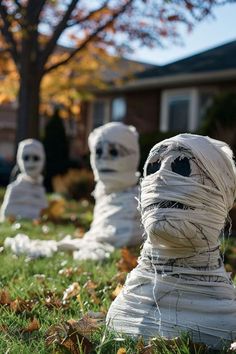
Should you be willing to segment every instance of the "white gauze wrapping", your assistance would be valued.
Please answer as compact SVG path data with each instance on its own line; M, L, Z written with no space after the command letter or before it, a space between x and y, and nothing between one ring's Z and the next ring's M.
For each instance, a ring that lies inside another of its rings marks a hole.
M72 239L68 236L58 242L54 241L50 249L50 255L58 251L73 251L73 257L77 260L84 260L88 259L97 260L102 260L108 257L114 251L115 247L134 245L141 243L141 230L136 198L138 194L138 187L136 186L139 175L137 171L139 160L139 155L138 134L134 127L125 125L122 123L109 123L94 130L89 137L89 145L91 153L91 163L97 184L94 193L95 201L95 205L92 224L89 231L84 235L83 239ZM27 239L21 235L13 238L7 238L5 246L11 248L12 252L16 253L25 254L31 257L41 256L45 253L44 248L48 246L44 241Z
M45 160L45 155L43 145L38 141L34 139L26 139L19 143L17 154L17 160L21 173L17 176L16 180L8 185L6 191L1 209L1 221L5 221L6 217L12 216L18 218L34 219L39 217L41 210L47 207L47 202L45 190L42 184L43 179L41 174L42 172Z
M141 198L140 202L142 221L147 236L138 265L129 275L123 290L110 307L107 317L107 324L116 330L132 335L142 335L147 338L159 335L171 338L179 335L181 331L188 331L196 342L202 342L214 348L221 348L224 342L230 341L236 338L236 291L229 277L224 268L219 249L219 236L223 231L229 211L232 207L236 196L236 173L231 150L225 143L202 136L187 134L182 134L166 140L154 146L151 151L144 167L144 177L141 183Z
M139 218L139 214L137 210L137 202L135 198L138 194L138 187L136 186L139 175L137 171L139 160L139 155L138 134L134 127L119 123L106 123L105 125L94 130L89 137L89 144L91 155L91 164L94 173L96 184L94 193L95 205L93 217L93 221L89 230L83 238L88 241L105 242L115 247L119 247L137 244L141 242L141 231Z
M4 247L6 248L10 248L12 252L18 256L21 255L26 255L31 258L47 257L51 257L56 251L57 253L57 242L53 240L36 240L30 239L27 235L23 234L18 234L14 237L7 237L4 242Z

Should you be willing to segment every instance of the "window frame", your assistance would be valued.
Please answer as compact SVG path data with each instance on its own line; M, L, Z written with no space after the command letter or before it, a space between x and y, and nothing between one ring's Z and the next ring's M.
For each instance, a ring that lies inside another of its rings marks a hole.
M199 109L198 105L199 99L199 92L197 88L191 87L193 88L176 89L172 89L164 90L161 95L161 106L160 125L159 127L161 132L166 132L170 131L169 124L169 103L170 99L179 96L189 96L190 101L189 104L188 120L187 125L187 131L193 132L197 130L199 121Z
M100 126L109 122L110 120L110 114L111 110L110 103L110 99L108 98L97 98L91 102L90 117L91 115L91 125L93 130L95 126L94 123L94 116L95 104L98 103L103 103L104 105L104 117L103 122Z
M110 113L111 121L114 122L122 122L124 121L127 114L127 101L125 97L123 96L115 96L117 97L113 97L111 101L111 108ZM116 101L117 100L122 100L124 103L125 107L125 111L123 117L120 119L114 119L113 114L113 107L114 101Z

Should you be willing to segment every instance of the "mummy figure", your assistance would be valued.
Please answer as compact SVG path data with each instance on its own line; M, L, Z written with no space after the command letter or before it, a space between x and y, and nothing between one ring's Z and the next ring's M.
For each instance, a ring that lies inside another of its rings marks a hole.
M140 244L142 235L137 208L137 203L136 198L138 194L138 189L137 184L139 176L137 169L139 161L139 154L138 135L134 127L125 125L123 123L113 122L97 128L89 136L90 159L96 183L95 191L93 193L95 200L95 204L92 223L89 230L82 239L74 240L67 238L61 241L58 246L62 251L63 249L74 250L73 255L74 259L83 260L88 259L101 260L109 256L112 251L116 248L127 246Z
M54 252L61 251L73 251L73 257L77 260L102 260L106 258L118 247L140 244L142 234L137 207L137 202L135 198L138 196L138 189L137 184L139 176L137 169L139 161L139 154L138 135L134 127L125 125L122 123L109 123L94 130L89 137L89 146L91 153L91 165L94 173L96 184L94 193L95 201L95 205L93 217L93 221L89 230L82 239L74 239L69 235L57 242L47 241L51 243L46 244L45 241L35 240L31 240L25 235L20 234L13 238L7 238L4 245L11 248L12 252L19 254L25 254L30 257L51 256ZM29 217L34 210L32 207L27 208L27 206L33 198L26 197L26 193L18 193L19 201L23 200L26 213L23 215ZM20 213L21 209L20 207L15 211L17 203L8 208L8 215ZM46 252L45 247L50 248L50 252ZM4 201L4 206L10 204ZM38 214L41 208L37 208Z
M4 221L8 217L32 219L39 218L41 210L47 207L47 203L45 191L42 183L43 179L41 174L44 166L45 156L43 145L39 141L32 139L27 139L20 142L17 151L17 162L20 172L15 181L9 184L6 191L1 209L1 221Z
M93 219L90 229L86 234L84 238L87 240L92 240L100 242L105 242L115 247L119 247L139 244L141 240L141 231L137 206L137 202L135 198L138 194L137 184L139 175L137 171L139 160L139 154L138 135L134 126L128 126L122 123L118 123L112 122L105 125L94 130L89 137L89 146L91 154L91 163L96 183L94 194L95 204Z
M232 207L236 196L236 173L231 150L224 142L201 136L188 134L181 134L155 145L150 152L144 167L144 177L141 183L140 205L142 222L147 236L138 265L129 275L122 291L112 304L107 315L107 325L116 330L134 336L142 335L146 339L160 335L169 338L177 337L183 332L188 332L194 341L203 343L220 350L224 344L236 338L236 290L224 268L222 258L219 250L220 242L219 237L223 234L229 211Z

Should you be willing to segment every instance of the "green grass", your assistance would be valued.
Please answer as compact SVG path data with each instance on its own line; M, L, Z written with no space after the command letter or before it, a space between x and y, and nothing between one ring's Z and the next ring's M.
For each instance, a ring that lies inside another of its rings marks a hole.
M0 353L19 354L28 354L65 353L65 349L56 345L47 345L45 340L48 329L53 325L60 325L72 318L77 320L83 317L87 311L106 312L112 300L112 291L117 287L117 262L120 257L120 251L116 251L109 259L103 262L96 262L88 261L84 262L74 261L69 253L58 253L49 259L40 259L30 260L23 256L17 257L5 249L0 254L0 294L4 290L11 296L11 303L18 298L19 306L11 308L8 304L0 305ZM79 226L86 230L89 226L92 216L92 205L84 203L78 203L70 201L67 205L65 216L61 222L53 222L45 221L41 223L23 222L3 223L1 227L0 240L0 247L2 246L5 238L9 236L14 237L18 232L28 234L31 238L50 239L59 239L67 234L73 234ZM167 344L160 338L152 343L152 352L141 339L137 341L119 334L110 332L103 326L92 335L91 341L93 348L91 353L102 354L136 354L145 354L158 353L169 354L176 353L181 354L200 353L204 352L202 348L194 348L189 342L189 338L185 335L175 344ZM73 296L64 306L61 301L64 291L74 282L78 282L80 286L80 297ZM39 329L32 332L23 331L29 324L33 317L39 321ZM86 286L88 280L96 284L96 289L91 293ZM4 191L0 189L0 202ZM83 348L78 353L84 353Z

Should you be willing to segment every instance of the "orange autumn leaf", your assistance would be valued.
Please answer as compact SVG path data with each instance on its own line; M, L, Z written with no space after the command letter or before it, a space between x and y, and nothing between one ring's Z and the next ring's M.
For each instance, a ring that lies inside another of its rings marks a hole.
M40 324L38 320L34 317L30 322L27 327L26 326L23 330L22 328L22 333L30 333L32 332L40 329Z
M121 347L122 348L119 348L116 354L126 354L127 352L125 348Z
M0 293L0 304L2 305L6 305L10 304L11 301L9 293L7 290L2 290Z
M59 198L50 201L49 204L48 208L44 209L42 213L44 215L41 215L47 218L47 220L51 220L53 221L59 219L64 215L65 211L65 207L66 203L64 199L63 198Z
M111 295L112 299L114 299L118 296L121 291L123 287L123 286L124 285L118 284L114 291L113 291Z
M132 254L127 248L123 248L121 251L121 259L118 261L117 266L120 271L125 272L129 272L134 268L137 266L137 257Z

